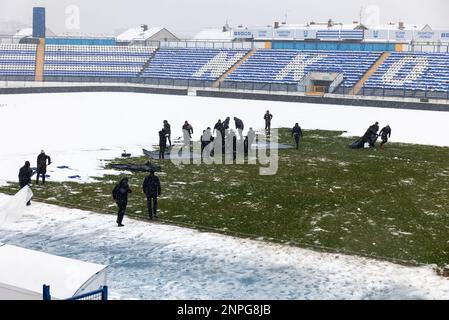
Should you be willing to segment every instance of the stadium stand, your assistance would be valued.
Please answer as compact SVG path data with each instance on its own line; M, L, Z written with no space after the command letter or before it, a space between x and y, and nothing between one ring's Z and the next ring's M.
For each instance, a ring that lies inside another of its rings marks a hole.
M320 51L281 49L224 49L202 48L165 48L130 46L60 45L45 45L45 53L34 44L0 44L0 78L7 80L25 80L29 81L42 79L42 63L35 62L44 54L43 77L45 81L93 81L132 82L151 84L218 86L225 88L257 89L275 91L298 91L302 80L311 72L326 72L343 74L343 81L334 92L370 96L419 97L449 99L449 53L380 52L344 51Z
M343 73L344 79L342 86L347 87L353 87L367 71L379 58L381 54L380 52L353 52L331 51L310 51L288 50L264 49L258 51L254 54L233 73L227 77L226 81L230 82L265 83L269 83L295 85L309 72L315 71L320 72L334 72Z
M36 49L37 45L27 44L0 44L0 76L34 76L35 72Z
M146 62L149 60L156 49L155 47L105 46L47 45L46 47L44 71L44 76L106 77L135 78L142 70Z
M394 93L403 95L405 91L408 95L416 94L416 92L428 91L430 96L438 96L438 93L443 93L443 96L449 92L449 54L421 53L413 53L393 52L390 56L365 83L365 89L381 89L387 89L389 95ZM371 90L375 95L376 90ZM381 93L377 90L377 96Z
M215 81L223 74L247 54L250 50L216 49L177 49L161 48L156 53L150 64L143 72L142 77L150 78L173 79L198 80Z

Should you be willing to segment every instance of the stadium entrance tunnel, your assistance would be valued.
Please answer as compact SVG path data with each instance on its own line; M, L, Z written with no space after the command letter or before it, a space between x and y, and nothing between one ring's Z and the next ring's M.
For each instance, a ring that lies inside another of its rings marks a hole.
M333 93L341 84L344 80L344 76L343 73L333 72L310 72L302 79L298 86L298 92L304 92L308 94L318 94Z

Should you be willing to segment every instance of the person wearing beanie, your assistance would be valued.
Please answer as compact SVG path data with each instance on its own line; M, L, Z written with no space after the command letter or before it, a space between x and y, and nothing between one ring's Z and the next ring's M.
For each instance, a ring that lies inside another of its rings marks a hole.
M19 179L19 183L20 189L24 188L26 186L31 184L31 178L33 174L33 171L30 166L30 162L28 161L27 160L22 168L20 168L18 177ZM31 203L32 202L28 201L27 206L31 205Z
M51 163L51 158L45 154L44 150L43 149L39 155L38 154L37 161L37 172L36 183L38 186L39 182L39 178L42 174L42 183L45 184L45 177L47 169L47 160L49 166Z

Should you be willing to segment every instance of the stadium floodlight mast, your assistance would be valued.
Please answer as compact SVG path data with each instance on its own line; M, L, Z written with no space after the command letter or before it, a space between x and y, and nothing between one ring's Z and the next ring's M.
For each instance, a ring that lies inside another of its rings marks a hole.
M247 165L260 165L259 171L259 175L268 176L277 174L279 161L278 129L272 129L271 134L266 136L258 134L255 135L253 147L249 145L245 153L244 141L238 138L233 134L227 134L223 139L219 131L213 141L203 148L200 142L196 141L186 141L180 145L174 145L170 151L169 156L172 163L177 166L184 165L198 165L202 164L209 165L230 165L234 164ZM185 136L188 136L188 132L185 132Z

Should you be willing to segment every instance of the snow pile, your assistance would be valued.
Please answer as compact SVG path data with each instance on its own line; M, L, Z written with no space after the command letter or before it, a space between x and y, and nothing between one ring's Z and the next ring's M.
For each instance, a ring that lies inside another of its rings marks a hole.
M12 222L20 220L25 210L27 202L31 200L33 194L31 190L28 186L23 187L18 193L3 204L0 204L0 226L6 222Z
M85 261L109 265L108 278L112 298L119 299L449 299L449 280L436 275L430 267L405 267L386 262L351 256L321 253L303 249L195 231L179 227L135 221L125 218L125 228L117 228L114 216L95 214L83 211L35 203L26 209L26 214L20 222L4 224L0 229L0 242ZM10 198L0 195L0 205Z
M318 129L347 131L346 136L361 136L368 126L379 120L381 126L388 124L392 127L392 141L443 146L449 146L449 136L445 134L446 125L449 121L449 113L441 112L308 104L211 98L125 93L60 93L1 96L4 107L0 108L0 136L10 138L0 140L0 180L17 181L18 170L27 159L35 166L37 154L43 149L52 157L53 163L48 169L49 181L92 181L90 177L110 173L102 171L103 160L119 157L124 149L135 155L142 155L141 148L149 148L158 141L158 132L162 127L163 120L168 120L172 127L172 138L182 136L181 127L186 119L193 125L195 139L199 140L202 130L213 126L219 118L223 120L227 116L236 116L244 120L246 130L250 127L260 129L264 127L263 115L267 109L274 115L272 127L292 127L296 121L305 129Z

